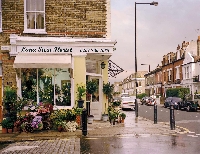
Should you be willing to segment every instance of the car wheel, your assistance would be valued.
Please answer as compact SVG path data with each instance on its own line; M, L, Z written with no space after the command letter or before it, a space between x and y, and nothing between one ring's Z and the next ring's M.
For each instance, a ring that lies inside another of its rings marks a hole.
M186 109L188 113L190 110L190 106L187 106L187 109Z

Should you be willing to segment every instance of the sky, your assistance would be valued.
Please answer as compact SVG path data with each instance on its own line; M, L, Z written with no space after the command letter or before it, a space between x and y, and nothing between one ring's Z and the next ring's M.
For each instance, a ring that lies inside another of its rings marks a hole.
M150 64L151 70L154 70L159 63L160 66L163 56L170 52L176 52L177 44L181 45L183 41L189 42L192 40L197 40L198 36L200 33L200 14L198 11L200 7L200 0L153 0L158 2L158 6L156 6L145 4L136 4L136 16L137 14L136 23L136 29L137 38L136 36L137 48L137 65L138 71L148 71L148 65L141 65L142 63ZM135 0L111 0L111 39L117 41L117 44L115 45L116 49L110 59L119 66L125 70L115 77L108 80L112 83L121 81L132 73L134 73L135 67ZM151 0L137 0L136 3L151 3Z

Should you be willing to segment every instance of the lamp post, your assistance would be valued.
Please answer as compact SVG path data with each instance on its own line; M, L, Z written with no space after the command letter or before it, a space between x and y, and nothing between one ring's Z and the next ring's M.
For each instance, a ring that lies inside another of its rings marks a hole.
M136 46L136 5L139 4L147 4L157 6L158 4L158 2L154 2L154 1L150 3L139 3L135 2L135 87L134 85L135 89L135 97L136 95L135 104L135 109L136 117L138 117L138 110L137 95L137 86L138 88L137 79L137 61Z
M150 71L150 64L140 64L143 65L148 65L149 67L149 73Z

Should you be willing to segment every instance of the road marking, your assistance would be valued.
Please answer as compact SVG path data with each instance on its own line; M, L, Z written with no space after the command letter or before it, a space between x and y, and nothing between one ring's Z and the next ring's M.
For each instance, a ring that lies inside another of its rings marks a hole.
M187 136L193 137L197 137L199 136L192 135L188 135Z
M196 133L194 132L188 131L190 132L188 133Z
M87 139L100 139L98 138L84 138Z

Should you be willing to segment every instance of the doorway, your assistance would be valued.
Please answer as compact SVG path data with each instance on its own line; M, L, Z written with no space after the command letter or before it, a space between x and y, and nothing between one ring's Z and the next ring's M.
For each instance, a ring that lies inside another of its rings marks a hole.
M89 74L87 79L90 81L95 81L97 82L98 88L97 92L94 93L94 96L93 94L90 102L90 114L94 116L94 120L101 120L102 110L102 102L103 98L102 87L102 78L99 76L91 76Z

